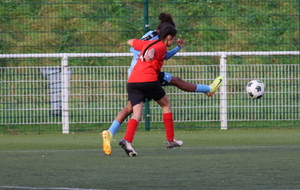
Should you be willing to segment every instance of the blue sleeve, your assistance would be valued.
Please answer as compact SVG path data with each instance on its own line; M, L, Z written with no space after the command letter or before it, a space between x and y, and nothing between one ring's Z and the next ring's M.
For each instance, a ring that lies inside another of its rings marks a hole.
M132 47L130 48L130 52L131 52L137 55L140 55L140 51L136 50Z
M181 48L182 47L177 47L179 46L175 47L175 48L171 50L166 53L165 60L168 60L169 59L177 53Z

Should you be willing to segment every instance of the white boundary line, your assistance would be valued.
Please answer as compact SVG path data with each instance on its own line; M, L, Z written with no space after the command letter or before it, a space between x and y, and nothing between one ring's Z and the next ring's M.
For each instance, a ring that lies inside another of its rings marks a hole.
M17 189L40 189L47 190L45 189L54 190L106 190L104 189L90 189L80 188L76 188L60 187L30 187L14 186L0 186L0 188Z
M258 148L300 148L300 145L273 145L267 146L235 146L211 147L181 147L178 149L183 149L187 150L192 149L239 149ZM38 153L57 152L98 152L98 151L102 152L102 149L83 149L81 150L36 150L14 151L0 151L0 153ZM157 150L159 149L164 150L167 148L135 148L138 150ZM124 150L120 148L121 149L111 149L114 150Z

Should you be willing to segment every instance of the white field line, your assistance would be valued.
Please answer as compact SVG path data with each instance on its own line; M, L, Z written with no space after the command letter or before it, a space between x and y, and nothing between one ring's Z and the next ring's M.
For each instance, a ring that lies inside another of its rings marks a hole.
M300 145L289 145L279 146L281 145L275 146L276 145L272 146L235 146L213 147L180 147L179 149L191 150L196 149L240 149L259 148L300 148ZM57 152L95 152L102 151L102 149L85 149L81 150L33 150L15 151L0 151L0 153L38 153ZM164 150L167 148L136 148L136 150L157 150L159 149ZM122 149L111 149L114 150L124 150Z
M48 190L46 189L51 190L105 190L103 189L92 189L76 188L60 187L30 187L14 186L0 186L0 188L11 189L37 189Z

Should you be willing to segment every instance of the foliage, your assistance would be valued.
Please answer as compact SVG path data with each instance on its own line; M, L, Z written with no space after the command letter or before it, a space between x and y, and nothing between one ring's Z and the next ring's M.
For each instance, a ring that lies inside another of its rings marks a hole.
M32 1L26 0L13 1L9 0L0 0L0 18L1 30L0 37L0 53L4 54L17 53L105 53L128 52L127 40L131 38L140 38L145 31L144 24L144 5L142 1L135 1L115 0L111 1L105 0L74 1L66 2L58 0L45 1L37 0ZM265 1L261 2L253 1L213 1L203 0L199 1L193 0L149 1L149 29L154 30L159 21L157 16L162 12L172 13L178 31L178 37L185 40L183 51L204 51L208 52L215 51L298 51L299 31L298 3L293 1L281 2ZM12 63L1 62L1 66L16 66ZM88 65L102 65L98 62ZM129 65L126 61L120 65Z

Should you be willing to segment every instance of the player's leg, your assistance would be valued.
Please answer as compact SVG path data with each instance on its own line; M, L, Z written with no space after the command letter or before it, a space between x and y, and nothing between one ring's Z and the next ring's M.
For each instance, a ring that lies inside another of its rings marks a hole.
M108 130L109 131L111 132L113 136L116 134L120 127L120 126L124 121L132 112L133 111L132 108L130 101L129 100L125 108L122 109L118 114Z
M178 77L175 77L173 76L169 73L165 72L161 72L160 75L160 80L162 85L171 85L175 86L180 89L184 91L191 92L196 92L203 93L210 97L211 96L215 93L217 89L219 89L223 82L223 78L220 76L214 80L212 84L208 85L196 84L187 82Z
M167 148L180 147L183 143L183 142L174 138L174 124L172 111L171 107L171 103L168 97L165 95L164 97L159 100L155 101L162 107L163 124L164 123L166 135L167 141L166 139L166 144Z
M196 84L190 83L185 81L178 77L172 77L172 79L169 84L172 85L173 85L180 89L184 91L191 92L197 92L206 94L207 93L210 91L210 87L208 85Z
M111 143L112 137L116 134L119 129L121 125L124 121L132 112L132 107L130 101L128 101L127 106L119 112L115 119L112 123L109 129L102 132L103 144L103 152L104 150L105 154L110 155L111 153Z
M126 132L124 136L124 138L119 141L119 145L124 149L126 154L129 156L137 156L137 153L133 148L131 144L134 138L135 133L138 126L138 122L141 120L143 107L143 102L140 103L133 106L133 114L131 118L128 122Z
M159 78L161 82L163 79L162 85L171 85L175 86L180 89L184 91L191 92L207 93L210 91L210 87L208 85L196 84L185 81L178 77L175 77L173 76L169 73L165 72L161 72Z
M126 131L124 138L119 141L119 145L123 148L128 156L137 156L137 153L133 148L131 144L134 138L135 133L138 126L139 121L141 120L143 108L143 105L146 98L143 92L144 89L147 89L151 91L151 89L147 88L148 86L143 83L129 83L127 84L128 98L132 107L133 114L132 115L131 119L128 121Z

